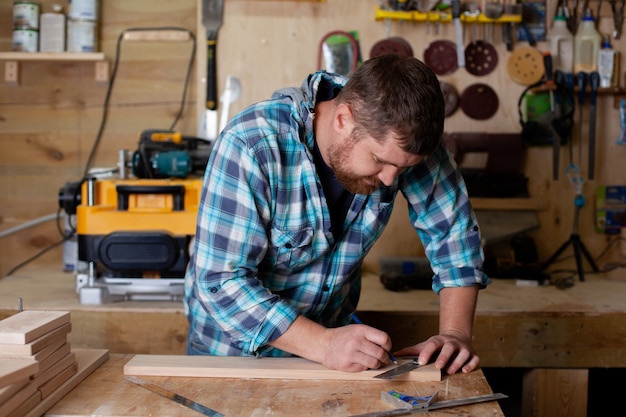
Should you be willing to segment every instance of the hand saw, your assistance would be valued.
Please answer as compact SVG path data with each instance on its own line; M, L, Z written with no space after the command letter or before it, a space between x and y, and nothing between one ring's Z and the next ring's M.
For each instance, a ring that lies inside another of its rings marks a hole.
M222 23L223 9L223 0L202 0L202 12L203 24L206 30L207 46L207 63L206 86L206 109L201 119L199 136L209 140L213 140L217 137L218 123L218 118L217 105L218 101L217 92L217 67L216 63L217 41L217 37L218 31Z
M152 384L139 378L127 375L126 380L141 386L152 392L178 403L208 417L223 417L224 415L212 409L187 398L158 386Z

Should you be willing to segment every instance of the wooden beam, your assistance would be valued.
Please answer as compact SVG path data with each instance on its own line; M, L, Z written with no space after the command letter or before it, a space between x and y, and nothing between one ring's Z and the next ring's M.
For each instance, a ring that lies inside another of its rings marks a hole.
M281 379L328 380L365 381L386 381L373 378L374 376L392 368L391 366L382 369L351 373L328 369L320 364L300 358L281 358L265 357L261 358L241 357L193 356L169 355L135 355L124 367L124 375L196 377L242 378ZM442 377L440 372L432 363L395 378L394 381L440 381ZM400 364L408 361L400 359Z
M4 320L0 321L0 343L5 344L26 344L31 342L51 331L56 329L70 321L70 313L66 311L25 310Z

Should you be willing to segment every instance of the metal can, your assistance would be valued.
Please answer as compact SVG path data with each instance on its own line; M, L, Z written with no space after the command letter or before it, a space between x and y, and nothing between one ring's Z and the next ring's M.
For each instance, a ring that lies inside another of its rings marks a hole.
M34 29L26 28L18 28L13 30L12 49L13 51L22 52L38 52L38 47L39 35L38 30Z
M19 28L34 29L39 29L39 17L40 7L38 3L25 1L17 1L13 3L13 28L15 29Z
M97 43L98 39L97 32L97 22L93 20L77 19L69 19L67 23L67 52L96 52L98 47Z
M99 17L99 4L98 0L69 0L69 8L68 17L71 19L81 19L92 20L96 21Z

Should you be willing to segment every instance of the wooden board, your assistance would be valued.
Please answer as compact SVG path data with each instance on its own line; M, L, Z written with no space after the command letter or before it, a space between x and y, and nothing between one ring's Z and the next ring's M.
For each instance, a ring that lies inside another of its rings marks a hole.
M204 377L233 378L288 379L323 380L378 381L374 376L392 368L393 366L380 369L353 373L327 369L323 365L300 358L268 358L197 356L165 355L135 355L124 367L124 375ZM400 381L441 381L441 372L431 364L393 379ZM400 364L408 361L400 359Z
M51 345L54 345L58 343L62 340L67 340L67 336L71 331L71 323L67 323L29 343L23 344L0 344L0 357L6 357L30 355L34 355Z
M33 341L49 332L54 330L65 324L70 322L70 313L66 311L26 310L25 310L5 319L0 322L0 343L7 344L26 344Z
M39 363L31 360L21 360L4 360L0 361L0 388L5 387L28 378L38 372L39 368Z
M74 353L78 366L78 370L75 375L68 380L52 393L46 393L49 395L26 414L23 414L24 417L40 417L56 403L67 394L97 368L109 358L109 351L104 349L73 349L72 352Z
M229 417L250 416L297 417L305 416L344 417L375 411L388 410L392 407L380 399L380 391L394 390L412 395L428 395L438 391L440 400L449 400L492 393L481 369L467 374L447 375L439 382L420 382L388 380L379 382L367 381L357 381L220 378L209 378L146 376L141 378L220 412ZM100 417L141 417L152 416L189 417L197 415L181 405L125 380L123 374L123 365L132 359L132 355L111 354L111 358L47 412L47 416ZM497 401L460 407L429 413L430 417L449 417L453 415L503 417Z

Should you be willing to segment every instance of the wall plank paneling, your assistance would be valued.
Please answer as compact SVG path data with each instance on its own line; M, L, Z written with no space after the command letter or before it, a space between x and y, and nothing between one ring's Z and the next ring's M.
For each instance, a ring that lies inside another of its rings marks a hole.
M21 86L0 85L0 231L57 210L57 190L67 182L79 179L100 123L106 86L94 81L94 64L87 62L28 62L20 65ZM252 102L266 98L277 88L300 85L306 74L316 69L318 43L327 32L338 29L359 31L362 54L366 59L373 44L387 36L385 23L374 19L379 0L328 0L324 2L225 0L223 27L219 31L217 48L218 87L220 95L228 75L236 76L242 83L242 97L229 108L232 114ZM168 128L177 112L191 43L166 43L154 44L123 42L119 70L111 97L110 112L94 166L113 166L120 148L134 149L139 131L150 128ZM205 37L197 11L200 0L158 1L102 0L101 49L112 64L117 38L122 31L136 27L180 26L191 30L197 35L198 49L184 116L176 128L186 134L196 134L197 116L204 107ZM533 232L541 258L546 259L572 232L574 191L564 174L557 182L551 179L551 148L531 148L526 151L525 169L532 197L548 201L547 209L537 212L540 229ZM599 184L626 184L624 165L626 147L616 145L615 140L620 132L618 111L613 108L613 96L600 96L598 105L596 179L585 184L587 203L581 212L581 233L583 240L595 257L607 246L608 238L595 232L593 219L595 187ZM498 92L500 107L492 118L482 121L471 120L459 110L447 119L446 131L520 132L516 101L524 87L511 81L506 71L507 51L497 30L494 41L499 57L497 70L485 77L476 77L461 69L442 79L451 83L460 91L471 84L479 82L490 84ZM0 275L59 237L53 225L46 225L0 240ZM408 230L403 200L399 204L390 226L368 258L366 266L376 270L378 257L385 255L418 255L421 250L416 235ZM428 34L424 23L392 22L388 35L403 37L410 42L416 56L420 59L430 42L442 38L454 40L453 25L442 24L437 35L432 25ZM11 50L10 1L0 3L0 51ZM609 33L613 30L610 8L604 3L600 21L600 32ZM599 261L623 261L616 247ZM614 48L624 50L623 38L613 41ZM563 169L569 158L566 147L562 152ZM588 113L586 108L583 128L587 133ZM587 136L582 139L586 162ZM51 6L53 0L44 0L43 9ZM545 42L539 42L538 49L547 50ZM574 265L570 259L560 266ZM554 10L550 1L547 10Z

